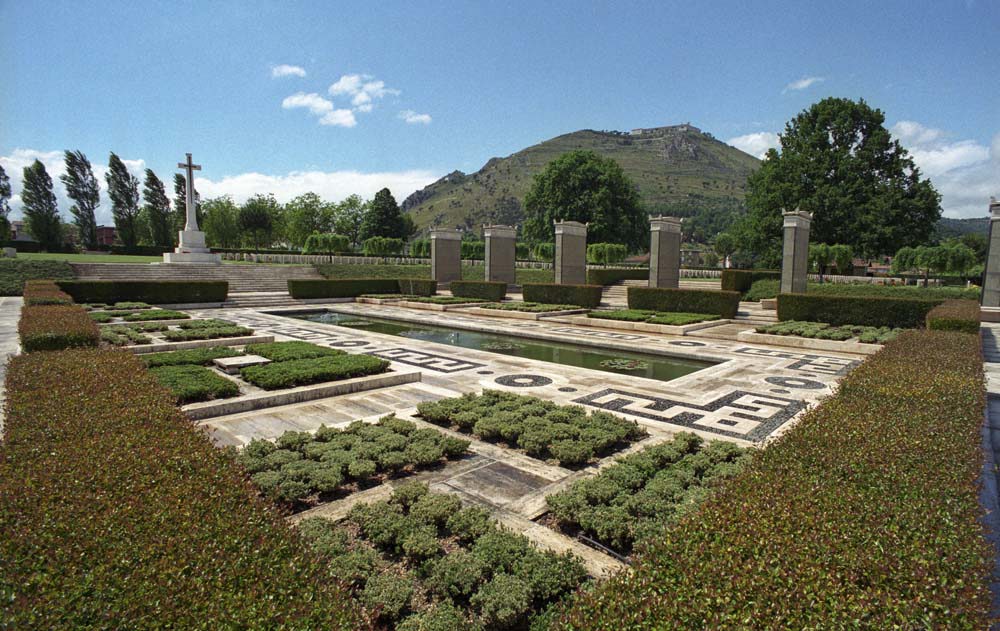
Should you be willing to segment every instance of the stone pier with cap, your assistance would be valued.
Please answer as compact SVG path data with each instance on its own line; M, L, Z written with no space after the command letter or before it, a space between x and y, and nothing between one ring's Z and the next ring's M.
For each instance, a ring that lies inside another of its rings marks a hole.
M510 226L502 225L483 226L485 242L485 281L503 282L513 285L516 280L515 268L516 248L516 229Z
M681 256L681 219L673 217L661 217L650 219L650 262L648 286L658 288L679 288Z
M461 280L461 234L458 230L446 229L432 229L430 233L431 253L431 277L440 285L444 285L456 280Z
M586 284L587 225L579 222L571 221L555 222L555 254L554 258L555 274L555 284Z
M796 210L783 212L783 227L784 235L782 265L780 287L781 293L805 293L807 288L809 236L812 214L797 209Z

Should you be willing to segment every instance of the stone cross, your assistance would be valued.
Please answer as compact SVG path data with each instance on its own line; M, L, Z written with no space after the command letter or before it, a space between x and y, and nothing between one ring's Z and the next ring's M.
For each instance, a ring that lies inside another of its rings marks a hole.
M186 163L178 163L177 168L186 170L186 216L185 231L199 231L197 221L193 179L195 170L201 170L201 166L192 163L192 153L186 153Z

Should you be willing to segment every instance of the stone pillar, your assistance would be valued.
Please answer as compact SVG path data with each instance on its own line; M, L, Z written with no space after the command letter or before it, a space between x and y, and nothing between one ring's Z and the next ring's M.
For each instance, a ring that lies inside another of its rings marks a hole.
M651 239L648 286L658 288L679 288L681 253L681 219L673 217L661 217L650 218L650 231Z
M806 212L797 210L783 212L783 222L784 238L780 289L781 293L806 293L807 286L809 233L812 215Z
M573 221L555 222L555 252L554 256L555 278L555 284L586 284L586 269L587 225Z
M990 218L988 248L981 302L982 307L1000 307L1000 202L991 196L989 208Z
M516 229L510 226L500 225L491 226L484 226L485 250L485 281L505 282L512 286L516 281L515 269L515 249Z
M439 285L449 283L455 280L461 280L461 234L458 230L440 229L432 229L430 233L431 253L431 275L433 280L437 281Z

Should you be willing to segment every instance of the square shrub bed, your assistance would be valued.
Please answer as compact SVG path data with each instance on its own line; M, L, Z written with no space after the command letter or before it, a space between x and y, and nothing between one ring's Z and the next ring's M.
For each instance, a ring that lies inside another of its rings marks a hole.
M110 325L112 326L101 327L100 332L101 340L114 346L139 345L151 344L152 338L133 328L122 325Z
M448 460L463 457L470 442L446 436L433 429L417 429L415 424L389 415L374 424L357 421L342 429L321 426L315 433L288 431L273 442L256 439L247 444L240 453L239 460L251 475L253 481L264 494L293 508L302 508L360 488L376 485L390 478L437 466Z
M67 261L35 261L11 259L1 259L0 264L0 296L22 296L26 282L33 280L49 280L72 279L74 275L73 269Z
M57 282L61 289L72 296L75 301L83 303L102 303L111 304L124 301L139 301L151 304L184 304L225 302L228 291L228 282L224 281L120 281L62 280Z
M265 390L281 389L383 373L388 370L390 362L370 355L344 354L338 355L276 362L264 365L246 367L241 370L241 377L246 381Z
M567 489L546 497L555 525L570 532L581 532L623 555L629 554L637 541L647 540L657 535L670 523L697 507L713 486L741 471L746 451L732 443L717 440L704 445L702 439L691 433L680 433L673 440L625 457L596 475L576 482Z
M141 309L122 316L123 320L130 322L141 321L169 320L182 319L190 319L190 315L180 311L165 309L157 309L145 310Z
M253 334L253 330L245 327L237 326L217 326L215 327L199 327L186 329L172 330L168 330L163 333L164 337L168 342L174 342L213 339L248 336Z
M344 298L355 297L368 293L381 293L385 294L400 293L398 281L394 279L376 279L345 279L323 280L293 279L288 280L288 287L289 293L294 299Z
M778 270L746 270L726 269L721 272L721 289L724 291L735 291L740 293L744 293L748 291L754 283L763 280L775 281L780 281L782 273Z
M530 313L542 313L559 311L578 310L582 308L577 305L561 304L552 304L529 302L491 302L491 303L480 305L481 308L493 309L509 311L516 311Z
M956 331L974 334L978 334L980 329L980 306L977 302L970 300L946 300L945 302L929 311L926 317L926 328L933 330Z
M522 289L523 298L525 302L530 302L552 304L569 304L587 308L595 308L600 305L604 288L600 285L577 285L546 283L538 284L523 284Z
M480 299L488 301L497 302L502 301L506 295L507 291L507 283L503 282L471 281L454 281L450 283L449 288L453 296L459 297Z
M239 388L236 383L223 377L206 367L195 365L162 365L149 370L163 386L172 392L180 404L238 396Z
M678 326L706 321L720 320L720 315L676 312L660 312L645 310L626 309L624 310L592 311L588 314L590 318L632 322L642 322L665 325Z
M214 359L239 356L244 353L229 347L221 346L145 354L139 357L150 369L162 366L197 365L206 366L211 365Z
M600 411L589 413L581 406L562 406L534 397L496 391L486 390L480 395L469 393L459 397L418 404L419 415L430 422L469 433L484 441L501 443L522 449L531 457L556 460L561 466L583 466L597 457L608 455L647 434L637 423Z
M718 315L722 318L731 319L735 317L738 311L741 293L733 291L721 291L636 287L628 287L628 308L635 310L650 310L660 312L680 312Z
M346 584L369 610L378 612L378 623L403 631L452 631L462 629L534 629L533 619L551 605L574 592L588 579L582 561L571 555L538 550L524 536L497 528L488 512L478 507L463 508L456 496L428 492L427 485L411 482L400 485L388 501L355 506L343 525L319 518L306 519L298 526L304 538L328 561L332 575Z
M636 629L713 628L805 629L894 628L988 629L991 603L989 580L995 552L985 539L979 495L983 463L981 436L986 391L979 337L962 333L920 330L904 332L843 379L835 395L828 397L745 465L695 510L675 521L638 551L631 572L621 574L585 593L553 619L553 628Z
M287 341L283 342L264 343L247 345L244 350L248 354L262 356L275 362L345 355L346 351L324 347L304 341Z
M901 333L903 329L895 328L845 325L835 326L820 322L785 321L772 325L756 328L756 332L774 335L782 335L838 341L845 341L857 337L859 342L881 344L893 339Z
M398 292L402 294L424 296L433 296L437 290L437 282L432 280L424 279L401 278L397 280Z
M777 299L777 318L782 321L790 320L823 322L833 325L856 325L882 327L915 328L923 326L928 312L944 300L926 300L903 298L880 298L869 296L852 296L805 294L780 294Z
M96 346L101 336L96 323L92 321L84 309L76 305L36 305L22 307L18 328L21 345L25 352L60 350L73 347Z
M410 299L413 302L446 305L465 304L480 303L487 302L483 299L477 298L466 298L455 296L433 296L429 297L418 297Z
M340 585L329 578L328 569L289 527L273 504L262 500L246 481L245 471L185 417L169 394L130 351L90 348L15 356L8 364L4 439L0 444L0 547L0 589L5 595L0 617L10 629L241 628L279 627L356 629L367 626L360 608ZM253 589L247 589L247 576L255 577Z

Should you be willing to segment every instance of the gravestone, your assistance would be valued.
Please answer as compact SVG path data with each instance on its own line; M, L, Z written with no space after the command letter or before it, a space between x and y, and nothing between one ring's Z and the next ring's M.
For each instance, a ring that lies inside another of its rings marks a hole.
M515 261L516 249L515 245L516 229L510 226L502 225L484 226L485 250L485 281L504 282L510 285L515 284L516 277L515 270Z
M205 233L199 230L196 213L196 201L194 191L194 171L201 170L201 166L192 163L192 154L186 153L186 162L177 164L178 168L186 170L186 221L184 229L179 232L179 244L172 253L163 253L164 263L186 263L221 264L221 255L213 254L206 245Z
M461 280L461 234L458 230L440 229L434 229L430 231L431 253L431 276L439 285L449 283L455 280Z
M556 284L586 284L586 271L587 225L573 221L555 222L555 254L554 259Z
M16 248L12 247L3 247L3 258L17 258L17 252Z
M781 279L780 286L781 293L806 293L807 286L809 233L812 215L806 212L797 210L783 212L783 224L784 236Z
M681 219L673 217L661 217L650 219L650 234L651 238L649 279L648 286L658 288L679 288L681 253Z
M991 196L989 207L990 218L989 231L988 249L981 303L985 307L1000 307L1000 202Z

